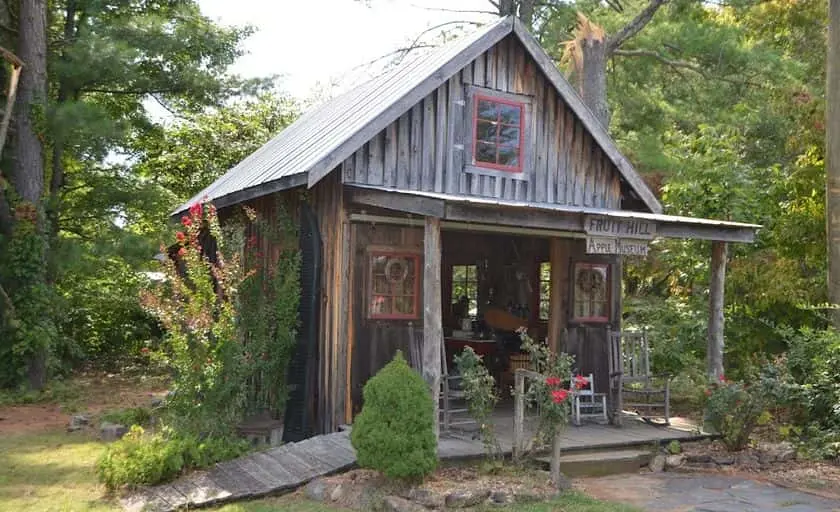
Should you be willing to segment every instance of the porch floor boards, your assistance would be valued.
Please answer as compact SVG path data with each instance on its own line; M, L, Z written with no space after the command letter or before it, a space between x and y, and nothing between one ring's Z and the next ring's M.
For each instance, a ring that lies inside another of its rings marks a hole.
M318 477L340 472L354 466L357 460L349 438L349 430L319 436L222 462L207 470L193 472L171 483L145 488L120 501L124 510L159 512L202 507L291 491ZM562 435L564 451L579 452L583 450L615 449L681 440L686 441L707 438L692 424L674 417L670 427L658 427L647 424L633 416L625 416L623 427L593 424L567 427ZM485 451L482 442L473 432L453 431L441 433L438 449L441 460L454 460L481 457ZM497 437L506 456L512 454L513 434L512 414L510 410L497 412L494 416ZM526 432L534 427L533 422L526 419Z

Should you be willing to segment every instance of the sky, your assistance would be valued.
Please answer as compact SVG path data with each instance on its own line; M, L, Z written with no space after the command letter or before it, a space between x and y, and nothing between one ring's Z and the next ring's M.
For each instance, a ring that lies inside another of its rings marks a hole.
M246 55L240 58L231 71L246 77L281 75L280 88L299 98L310 99L318 89L337 92L371 72L365 64L408 43L424 30L444 22L459 20L486 21L493 18L486 14L447 12L431 9L436 8L493 11L489 0L199 0L202 12L209 17L225 25L251 25L257 30L243 45Z

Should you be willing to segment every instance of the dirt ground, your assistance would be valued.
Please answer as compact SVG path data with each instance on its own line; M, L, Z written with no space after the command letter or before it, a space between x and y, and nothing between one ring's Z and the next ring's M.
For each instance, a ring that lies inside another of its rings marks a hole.
M38 403L0 407L0 435L23 433L34 433L61 429L65 428L73 414L84 414L95 416L104 411L141 406L148 407L154 397L159 397L165 395L165 387L163 379L158 377L130 377L112 373L94 372L86 372L61 385L61 391L57 391L55 399Z

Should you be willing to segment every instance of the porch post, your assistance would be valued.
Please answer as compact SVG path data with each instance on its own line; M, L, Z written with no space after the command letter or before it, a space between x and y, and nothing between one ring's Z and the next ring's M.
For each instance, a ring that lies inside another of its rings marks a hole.
M707 352L707 372L709 379L716 380L723 374L724 326L724 301L725 275L727 255L727 243L720 241L713 241L710 270L710 284L709 289L710 299Z
M423 376L431 390L434 406L434 430L437 438L439 434L439 400L441 369L442 365L441 358L443 342L441 294L441 247L440 218L426 216L425 220L424 243L424 272L423 276L424 290L423 302L424 306L424 338L422 360Z
M566 303L568 299L568 278L569 266L568 259L569 249L568 240L553 237L550 241L550 266L551 270L550 281L549 322L548 336L550 349L555 353L564 350L562 336L563 330L566 326Z

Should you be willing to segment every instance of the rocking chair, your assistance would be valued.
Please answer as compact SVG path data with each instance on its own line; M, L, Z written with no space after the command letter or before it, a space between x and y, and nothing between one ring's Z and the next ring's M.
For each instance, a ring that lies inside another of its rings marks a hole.
M609 345L608 357L609 361L610 402L613 408L612 415L614 425L620 426L622 421L622 413L625 409L637 412L644 421L653 424L670 425L670 376L666 374L655 375L651 372L648 340L646 331L608 331Z

